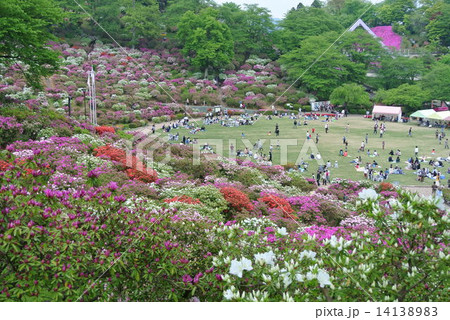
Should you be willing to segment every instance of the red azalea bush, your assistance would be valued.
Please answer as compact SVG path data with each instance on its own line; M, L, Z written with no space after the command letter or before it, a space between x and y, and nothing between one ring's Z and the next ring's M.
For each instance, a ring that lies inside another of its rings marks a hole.
M235 188L231 187L225 187L220 189L220 191L231 208L240 211L243 209L250 210L248 211L253 210L253 206L250 201L247 195L241 191Z
M110 145L106 145L94 149L94 155L98 157L106 157L112 160L120 163L126 167L130 164L127 160L131 160L131 168L126 169L125 171L130 179L136 180L147 183L155 182L158 178L157 172L153 169L147 168L144 165L136 156L132 155L128 155L132 159L127 159L127 155L126 152L120 149L114 147Z
M115 129L113 127L105 126L99 126L95 127L95 130L97 134L102 135L102 134L107 132L110 133L115 133Z
M202 204L202 203L199 199L195 199L191 197L184 195L180 196L175 196L174 198L166 199L164 201L165 203L180 202L190 204Z
M387 182L381 182L378 187L379 188L377 188L379 192L386 191L390 191L394 190L394 186L391 183Z
M277 196L267 194L262 197L258 199L258 201L263 202L270 208L273 209L277 208L283 210L284 215L288 217L294 217L290 215L294 212L294 211L289 203L286 199L281 198Z
M11 165L10 163L6 162L7 161L0 160L0 171L6 171Z

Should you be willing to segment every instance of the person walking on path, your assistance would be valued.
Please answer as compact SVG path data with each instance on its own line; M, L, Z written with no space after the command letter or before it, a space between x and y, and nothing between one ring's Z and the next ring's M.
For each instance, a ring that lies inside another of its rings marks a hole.
M415 146L414 152L416 157L418 156L419 151L418 146Z
M368 135L366 132L365 139L366 144L368 144Z
M382 138L384 133L384 130L382 129L380 129L380 138Z
M317 132L315 140L317 145L319 142L319 135Z
M445 140L445 146L444 147L445 149L449 149L448 138Z
M437 182L433 182L433 185L431 186L432 190L432 196L434 197L436 196L436 192L438 188L437 184L435 183Z
M411 137L412 137L412 127L410 127L408 132L408 136Z
M325 125L325 133L328 133L329 126L327 122Z
M382 141L382 150L386 149L385 148L385 141Z

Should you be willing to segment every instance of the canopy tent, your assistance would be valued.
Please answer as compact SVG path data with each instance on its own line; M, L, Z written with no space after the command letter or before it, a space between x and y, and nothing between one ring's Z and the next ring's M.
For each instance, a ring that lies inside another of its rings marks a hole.
M402 113L401 107L385 106L374 106L372 111L372 115L374 118L378 116L389 116L395 119L400 122Z
M440 111L442 112L438 112L438 113L443 121L450 121L450 111Z
M430 118L428 117L433 116L438 113L435 110L431 109L427 109L425 110L419 110L410 115L410 117L419 118Z

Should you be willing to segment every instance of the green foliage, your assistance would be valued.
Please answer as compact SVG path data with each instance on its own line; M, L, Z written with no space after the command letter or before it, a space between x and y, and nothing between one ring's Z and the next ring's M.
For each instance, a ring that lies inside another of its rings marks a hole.
M289 12L279 25L281 29L275 33L277 47L284 53L287 53L296 48L302 45L302 41L311 36L317 36L325 32L332 31L340 32L343 29L337 18L331 15L322 9L311 7L307 7L297 10L293 10Z
M365 90L363 86L353 83L349 83L334 89L330 97L331 103L335 105L341 105L348 108L350 110L363 107L368 107L372 105L369 95Z
M430 21L426 28L428 39L439 46L446 47L450 46L450 3L446 3L442 1L436 1L435 5L428 9L426 12L427 17L429 17Z
M412 112L416 110L421 109L424 103L431 100L431 95L428 90L424 90L421 86L417 85L404 84L396 88L388 90L381 90L376 93L375 99L377 102L381 102L387 105L404 106L408 108L403 112Z
M379 20L380 25L391 25L396 22L403 22L405 15L413 11L415 7L415 3L414 0L387 0L380 4L380 5L377 9L377 17Z
M197 14L191 11L184 14L178 26L178 33L177 35L183 46L182 51L188 58L192 65L205 72L205 79L210 69L217 73L223 66L232 61L233 55L233 41L229 27L225 24L217 20L217 11L210 9L206 9Z
M247 5L242 9L237 5L229 1L218 8L218 16L220 20L227 24L230 29L234 43L235 52L236 56L242 56L241 64L251 55L273 54L272 37L271 33L275 27L269 12L266 8L262 8L255 4Z
M125 24L125 29L131 36L130 44L134 45L138 44L138 38L155 38L160 34L161 28L157 23L159 16L159 6L155 0L146 0L137 2L136 0L125 0L123 4L126 5L125 14L121 17L121 21Z
M404 83L413 84L420 77L425 73L425 67L422 58L415 58L403 57L399 56L397 57L385 57L381 62L381 67L378 71L379 79L380 77L381 85L386 89L390 89L395 88Z
M431 91L431 98L439 100L450 101L450 65L441 63L434 65L432 70L423 77L422 86L427 90Z
M300 78L298 82L308 90L321 99L327 99L333 90L343 83L352 82L361 82L365 77L367 69L363 62L351 62L349 53L354 50L345 45L340 49L340 44L332 45L339 35L335 31L318 36L310 37L302 42L301 48L296 49L284 55L280 58L280 62L287 72L291 79L295 79ZM359 58L357 60L361 61L363 59Z
M41 77L53 74L58 69L58 53L51 50L46 47L46 43L50 40L54 38L49 30L52 26L60 21L61 17L61 11L52 0L31 0L27 1L13 0L0 2L0 63L10 66L13 65L20 66L21 70L29 85L36 87L41 87Z

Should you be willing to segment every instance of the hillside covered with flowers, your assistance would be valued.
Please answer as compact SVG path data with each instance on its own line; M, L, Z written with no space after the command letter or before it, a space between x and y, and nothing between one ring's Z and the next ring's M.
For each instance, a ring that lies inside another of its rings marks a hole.
M146 136L103 127L97 128L62 116L45 108L33 111L23 107L2 108L0 133L3 150L0 154L0 248L0 301L444 301L448 300L448 216L441 200L421 198L386 183L373 185L369 182L335 181L327 188L317 188L313 182L281 166L266 166L247 161L222 158L215 162L201 158L200 165L194 165L192 147L153 141L153 159L134 153L127 140L141 141Z

